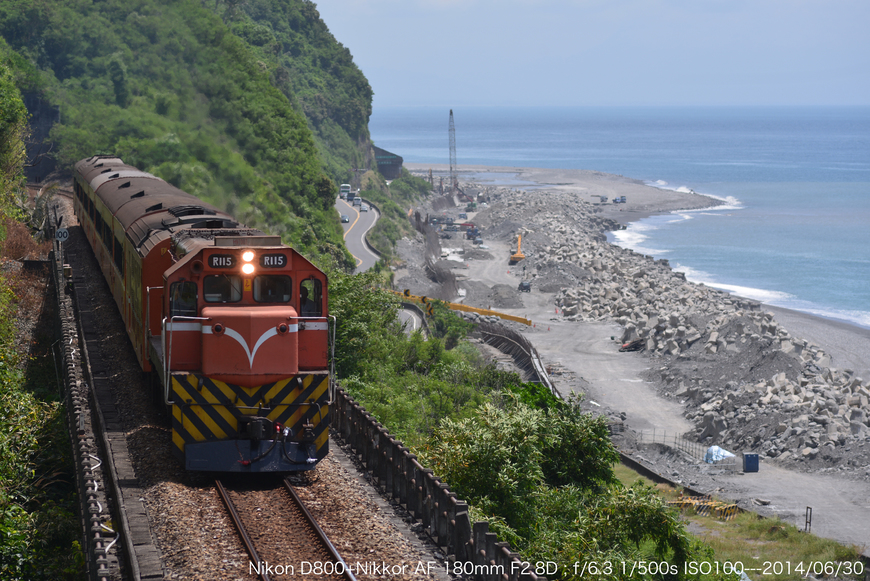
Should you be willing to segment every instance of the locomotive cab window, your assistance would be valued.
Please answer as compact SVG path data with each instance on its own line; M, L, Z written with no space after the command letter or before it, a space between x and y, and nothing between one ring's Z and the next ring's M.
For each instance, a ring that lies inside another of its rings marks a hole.
M265 303L289 303L292 295L292 282L290 277L285 275L259 275L254 278L253 283L253 297L256 302Z
M322 286L321 281L312 278L302 281L300 285L300 307L299 311L301 316L316 317L322 315Z
M241 277L234 275L221 274L217 275L206 276L203 281L203 291L204 301L208 303L232 303L240 301L242 297L242 281Z
M170 317L182 316L197 317L197 287L195 282L184 281L173 283L170 289Z

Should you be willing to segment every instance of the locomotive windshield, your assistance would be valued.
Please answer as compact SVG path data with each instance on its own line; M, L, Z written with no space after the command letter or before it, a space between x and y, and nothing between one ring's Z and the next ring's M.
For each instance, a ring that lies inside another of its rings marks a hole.
M304 316L320 316L322 311L321 307L322 303L322 290L320 280L312 279L305 280L300 283L300 313Z
M196 283L188 281L172 283L170 291L170 317L181 316L197 317L197 287Z
M259 275L254 278L253 285L253 297L255 301L262 303L290 303L292 292L292 282L290 277L285 275Z
M221 274L217 275L206 276L203 281L203 294L205 302L210 303L232 303L240 301L242 297L242 278L236 275Z

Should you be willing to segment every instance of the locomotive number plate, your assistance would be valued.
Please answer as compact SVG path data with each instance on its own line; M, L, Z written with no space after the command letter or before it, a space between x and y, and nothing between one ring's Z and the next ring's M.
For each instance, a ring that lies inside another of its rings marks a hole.
M260 256L260 265L265 268L283 268L287 266L287 255L282 253L280 254L265 254Z
M213 254L209 256L208 262L209 268L231 268L235 266L236 259L233 255L221 254Z

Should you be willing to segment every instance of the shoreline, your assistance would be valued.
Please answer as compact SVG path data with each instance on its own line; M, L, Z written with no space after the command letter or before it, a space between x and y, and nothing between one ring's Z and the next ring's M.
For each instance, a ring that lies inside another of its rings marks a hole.
M869 513L865 501L870 474L870 420L867 413L870 383L842 370L867 368L847 362L849 357L861 364L870 352L870 336L858 337L852 327L796 312L784 311L689 281L666 262L608 242L602 232L620 229L628 219L702 205L719 205L720 200L643 184L631 179L594 172L460 166L459 178L467 194L490 196L491 204L467 216L481 228L485 246L464 240L447 243L462 246L464 261L444 262L464 291L464 303L530 319L534 324L517 330L535 346L559 394L583 394L586 410L621 426L618 447L651 469L693 489L717 495L743 507L801 525L807 505L824 515L813 532L849 544L864 544ZM734 453L758 453L761 469L745 477L741 471L733 474L662 448L644 445L644 433L678 434L698 444L716 444ZM399 254L408 261L396 284L419 295L437 296L442 287L427 275L421 261L425 246L420 236L403 240ZM436 197L425 211L458 219L465 202L445 204ZM521 234L525 258L512 269L507 262ZM598 204L586 201L598 196L627 195L627 204ZM618 347L638 339L646 353L623 353ZM449 168L432 165L435 189ZM517 282L527 279L533 284L530 293L518 293ZM428 176L429 166L412 166L418 172Z
M519 190L531 188L539 192L576 192L584 200L598 207L602 216L618 222L624 226L651 216L668 214L675 211L710 208L722 205L724 201L705 194L681 192L656 187L632 178L590 170L573 170L508 166L457 165L457 173L465 180L471 177L482 185L492 185L479 174L511 174L515 179L501 179L498 186ZM833 368L852 369L858 377L870 378L870 329L854 323L760 302L764 310L773 313L776 319L792 336L801 338L816 344L831 356ZM432 170L433 176L442 177L449 173L449 164L404 163L407 170L415 172ZM626 195L626 204L596 203L592 200L603 194L609 198Z

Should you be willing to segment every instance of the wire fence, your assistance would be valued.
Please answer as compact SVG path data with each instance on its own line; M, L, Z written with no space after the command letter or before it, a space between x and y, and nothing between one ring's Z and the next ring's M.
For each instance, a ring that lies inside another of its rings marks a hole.
M703 444L689 440L677 433L654 429L652 430L641 430L636 433L637 444L660 444L682 452L692 458L702 462L707 462L708 452L711 446L707 444ZM741 469L736 455L709 462L719 468L736 472Z

